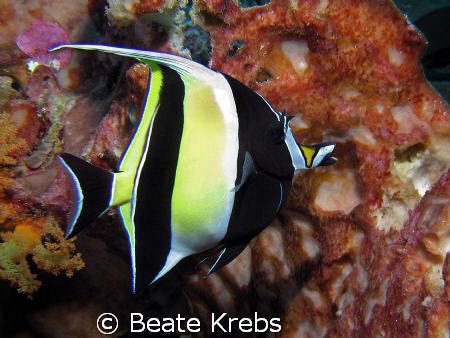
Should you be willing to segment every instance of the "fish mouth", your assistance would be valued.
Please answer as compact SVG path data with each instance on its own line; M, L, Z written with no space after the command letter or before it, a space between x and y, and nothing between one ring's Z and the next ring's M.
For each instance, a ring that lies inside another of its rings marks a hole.
M319 166L328 166L336 163L337 162L337 158L331 156L331 152L327 154L320 163Z

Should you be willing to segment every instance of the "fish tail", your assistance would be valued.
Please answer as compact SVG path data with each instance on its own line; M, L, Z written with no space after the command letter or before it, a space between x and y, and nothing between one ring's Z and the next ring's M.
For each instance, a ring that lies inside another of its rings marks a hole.
M59 158L70 178L70 190L71 204L68 217L68 220L65 237L68 238L75 236L110 207L114 188L114 173L98 168L83 160L71 154L63 153Z

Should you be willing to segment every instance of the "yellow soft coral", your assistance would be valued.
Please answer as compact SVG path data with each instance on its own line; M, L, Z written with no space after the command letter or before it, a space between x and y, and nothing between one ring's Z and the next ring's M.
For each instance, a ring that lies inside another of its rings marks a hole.
M24 293L30 296L35 291L40 287L41 282L36 279L36 275L32 274L26 261L26 256L33 251L34 247L40 244L40 235L31 222L25 222L16 226L14 232L8 232L1 235L4 242L0 244L0 278L10 281L13 287L17 287L18 292Z
M11 165L17 164L16 163L15 157L22 155L27 148L25 140L16 137L17 133L17 126L12 120L8 113L2 112L0 115L0 131L1 129L0 138L0 166Z
M75 248L74 239L69 240L65 240L63 232L55 221L48 218L44 224L43 232L46 238L51 238L51 240L46 240L41 244L36 246L32 252L33 260L39 268L55 275L57 275L63 271L65 271L66 276L72 277L75 271L84 267L84 262L82 261L80 253L73 255Z
M4 190L11 187L13 183L12 178L12 173L9 167L16 164L16 157L24 155L28 148L24 139L17 137L17 128L15 124L8 113L0 112L0 199L4 196ZM0 209L2 208L3 201L0 200Z
M0 279L9 280L13 287L17 288L18 292L26 294L28 298L41 286L41 281L37 280L37 275L31 273L26 257L30 254L38 268L50 273L57 275L64 271L69 278L77 270L85 267L80 254L74 254L75 247L73 240L65 241L63 233L54 219L50 217L42 217L37 219L27 218L19 222L13 231L0 234L4 242L0 244Z

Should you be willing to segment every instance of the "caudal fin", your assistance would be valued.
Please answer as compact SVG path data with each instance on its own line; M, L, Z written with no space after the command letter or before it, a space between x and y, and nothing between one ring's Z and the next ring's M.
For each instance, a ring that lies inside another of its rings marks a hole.
M66 231L66 238L74 237L77 234L109 208L111 200L114 178L114 174L96 167L85 161L71 154L63 153L59 158L67 172L71 182L70 192L71 196L71 204Z

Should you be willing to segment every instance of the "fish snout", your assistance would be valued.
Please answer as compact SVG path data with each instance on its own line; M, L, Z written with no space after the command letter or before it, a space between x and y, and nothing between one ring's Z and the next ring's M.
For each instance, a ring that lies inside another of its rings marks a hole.
M336 144L331 142L319 143L321 144L307 145L297 144L301 152L302 157L303 161L303 165L297 166L295 167L295 171L303 169L309 169L314 168L320 166L325 166L334 164L337 160L336 158L331 156Z
M314 166L326 166L331 165L337 162L337 158L331 156L336 144L334 143L328 142L330 143L324 143L320 145L321 147L318 152L316 156L316 158L321 158L317 165ZM314 164L317 163L315 159Z

